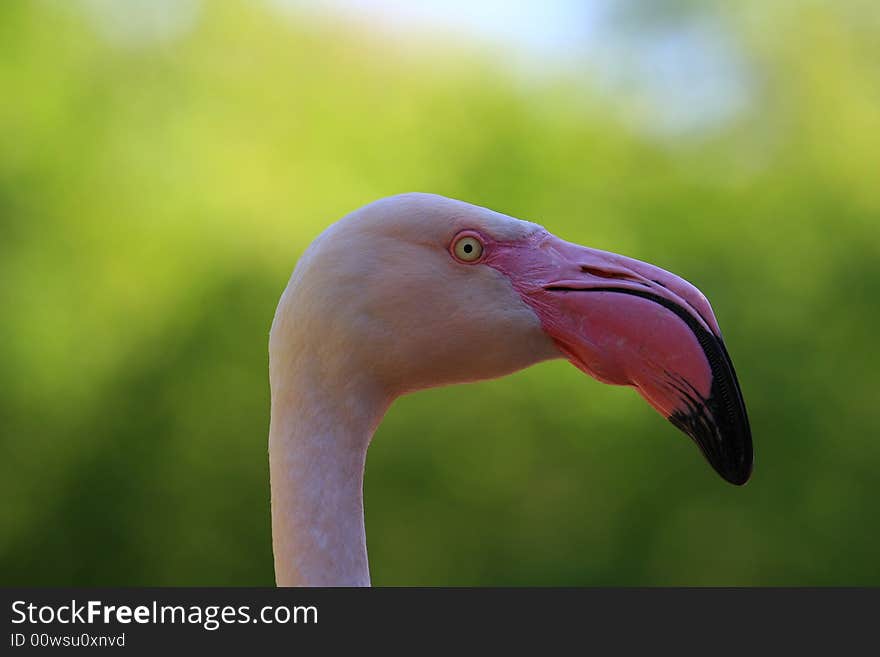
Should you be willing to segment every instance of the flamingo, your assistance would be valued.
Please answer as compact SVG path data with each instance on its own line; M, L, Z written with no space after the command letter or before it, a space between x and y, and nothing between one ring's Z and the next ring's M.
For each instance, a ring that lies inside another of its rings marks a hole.
M347 215L320 234L301 256L278 303L269 338L271 405L269 448L273 553L278 586L370 586L363 508L363 479L367 449L383 416L396 397L425 388L500 377L547 359L564 358L601 382L634 387L649 404L693 440L719 475L732 484L744 485L752 471L752 439L742 394L712 309L703 294L690 283L658 267L623 256L563 241L538 225L457 200L429 194L407 193L378 200Z

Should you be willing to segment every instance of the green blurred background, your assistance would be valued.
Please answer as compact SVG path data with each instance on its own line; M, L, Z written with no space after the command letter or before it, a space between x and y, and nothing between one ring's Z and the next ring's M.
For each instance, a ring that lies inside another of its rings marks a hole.
M543 224L566 239L648 260L692 280L712 299L750 410L756 453L754 479L742 490L721 482L690 442L628 389L602 386L560 360L499 381L420 392L396 402L374 439L366 470L366 518L372 575L378 585L880 585L880 400L876 333L880 310L880 11L875 1L664 2L433 3L434 11L415 17L405 3L285 2L13 1L0 4L0 583L8 585L235 585L272 583L267 454L267 336L275 305L299 254L327 224L375 198L413 189L453 196Z

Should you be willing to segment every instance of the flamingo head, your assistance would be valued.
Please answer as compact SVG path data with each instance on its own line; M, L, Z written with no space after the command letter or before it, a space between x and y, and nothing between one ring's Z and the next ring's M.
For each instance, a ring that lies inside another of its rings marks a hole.
M602 382L633 387L653 408L693 439L713 468L727 481L740 486L748 480L752 467L752 444L747 414L737 378L710 305L698 288L661 268L623 256L566 242L538 225L455 200L427 194L406 194L383 199L354 212L325 231L301 258L282 301L287 322L318 338L307 346L320 352L326 367L369 374L391 397L421 388L498 377L546 359L562 357Z

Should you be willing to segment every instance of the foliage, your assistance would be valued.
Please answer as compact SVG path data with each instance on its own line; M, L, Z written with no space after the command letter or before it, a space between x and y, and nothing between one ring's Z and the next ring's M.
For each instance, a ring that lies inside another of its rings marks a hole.
M695 447L629 390L602 386L560 360L502 380L419 393L396 402L374 440L367 466L366 509L371 566L376 584L790 585L880 584L878 351L874 340L880 316L880 27L870 3L743 3L720 14L748 56L755 96L745 116L715 132L658 140L633 129L611 101L570 76L522 82L499 59L460 44L428 44L413 50L351 26L297 21L255 4L204 3L192 31L178 38L121 44L101 35L76 3L0 3L0 435L0 582L10 584L268 584L273 582L268 504L266 341L275 305L298 254L330 222L376 197L413 190L437 192L536 221L568 239L654 262L695 282L713 301L746 396L756 445L755 479L742 490L727 486L705 465Z

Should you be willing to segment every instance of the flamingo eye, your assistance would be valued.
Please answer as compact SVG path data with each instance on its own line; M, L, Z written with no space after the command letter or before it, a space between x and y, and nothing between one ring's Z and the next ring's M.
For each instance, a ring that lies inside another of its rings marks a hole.
M479 239L472 235L467 235L457 239L453 245L453 252L456 258L464 262L474 262L480 259L483 253L483 245Z

